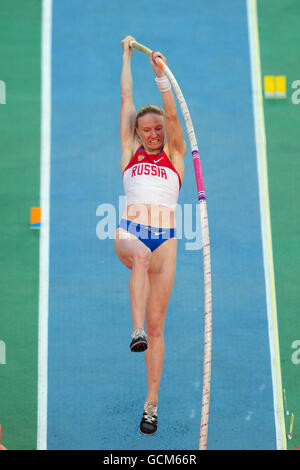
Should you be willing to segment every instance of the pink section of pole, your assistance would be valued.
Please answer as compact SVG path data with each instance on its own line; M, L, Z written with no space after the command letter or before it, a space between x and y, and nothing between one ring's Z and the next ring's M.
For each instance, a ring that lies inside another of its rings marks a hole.
M192 153L196 182L198 194L198 199L205 198L205 190L203 176L200 158L199 152L197 151L193 151Z

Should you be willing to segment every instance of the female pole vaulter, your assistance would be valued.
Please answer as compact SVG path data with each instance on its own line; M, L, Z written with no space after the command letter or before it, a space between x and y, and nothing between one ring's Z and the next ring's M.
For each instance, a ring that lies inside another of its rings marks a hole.
M121 111L120 115L121 163L125 195L127 200L126 207L119 226L116 231L114 245L115 251L121 262L131 270L129 289L133 327L132 339L130 347L133 352L145 351L148 389L142 418L140 424L141 434L151 435L157 431L157 417L158 395L163 365L165 348L163 332L166 312L173 285L175 275L177 246L175 220L175 210L184 173L184 157L186 149L182 128L178 118L175 101L169 82L159 66L154 62L158 56L166 63L165 57L159 52L153 52L150 58L150 63L155 74L155 80L161 94L163 108L148 104L136 112L133 100L133 83L131 71L131 58L133 50L130 46L130 41L135 40L131 35L122 40L123 58L121 77Z

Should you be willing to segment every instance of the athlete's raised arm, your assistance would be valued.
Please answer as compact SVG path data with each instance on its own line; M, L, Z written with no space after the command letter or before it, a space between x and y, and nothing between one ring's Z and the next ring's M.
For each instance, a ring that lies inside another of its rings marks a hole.
M131 58L133 51L129 46L130 41L135 40L132 36L128 36L121 41L123 52L123 59L121 77L121 101L120 124L121 150L122 152L121 165L122 171L129 162L133 154L135 138L135 120L136 112L133 100L133 83L131 69Z
M159 52L153 52L150 58L150 62L156 76L156 80L161 92L163 106L165 113L165 130L169 153L169 156L176 167L183 166L183 158L186 152L186 145L182 128L178 117L175 100L167 78L155 62L155 58L159 57L166 63L166 58Z

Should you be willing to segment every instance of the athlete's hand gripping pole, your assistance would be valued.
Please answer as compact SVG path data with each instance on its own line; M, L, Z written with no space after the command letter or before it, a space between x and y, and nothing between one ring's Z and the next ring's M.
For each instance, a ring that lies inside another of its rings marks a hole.
M206 199L200 156L193 126L190 114L181 90L174 76L169 68L163 60L158 57L155 60L156 64L161 68L168 79L173 89L180 107L183 116L190 145L193 159L198 196L200 215L203 250L204 288L204 311L205 315L204 328L204 359L203 374L202 405L199 446L199 450L205 450L207 446L207 438L209 414L211 370L212 332L212 294L211 271L210 243ZM152 54L152 50L145 46L135 41L130 41L130 47L137 49L149 56Z

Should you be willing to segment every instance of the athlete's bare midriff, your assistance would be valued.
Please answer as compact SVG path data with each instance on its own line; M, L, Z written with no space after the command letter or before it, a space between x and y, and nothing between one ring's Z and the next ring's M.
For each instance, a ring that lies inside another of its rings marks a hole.
M122 218L137 223L154 227L169 228L176 228L175 214L174 211L166 206L159 205L145 204L131 204L126 207L124 212Z

